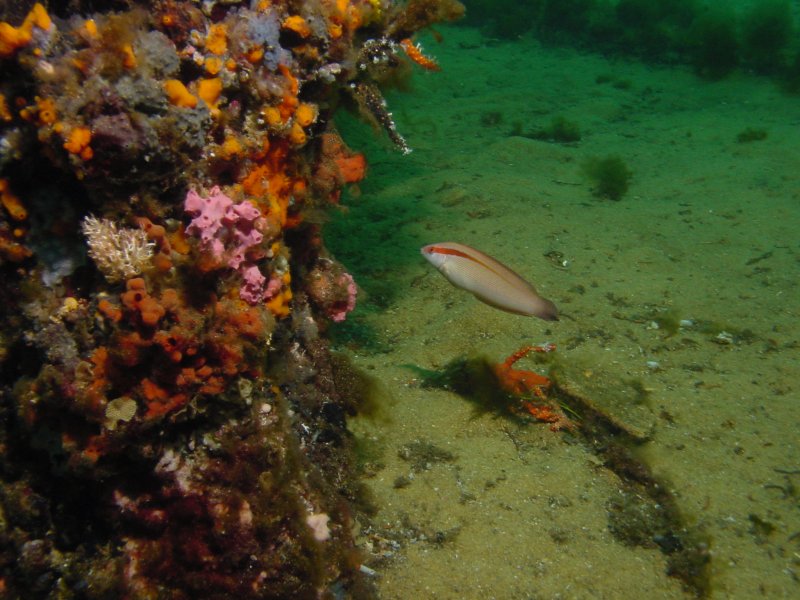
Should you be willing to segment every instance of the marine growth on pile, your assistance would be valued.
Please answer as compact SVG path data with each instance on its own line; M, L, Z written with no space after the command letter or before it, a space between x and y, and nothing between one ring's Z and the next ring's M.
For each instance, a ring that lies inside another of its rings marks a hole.
M357 282L325 249L319 211L339 204L342 188L365 177L366 157L346 147L332 120L340 106L353 106L403 153L411 148L394 123L380 90L391 71L402 64L438 68L412 40L417 30L462 14L456 0L257 0L77 1L50 6L29 2L6 3L0 11L0 261L2 271L0 484L0 595L9 597L162 598L209 597L269 598L314 597L368 590L352 540L355 488L345 417L358 407L347 369L332 360L323 334L330 323L346 319L356 306Z

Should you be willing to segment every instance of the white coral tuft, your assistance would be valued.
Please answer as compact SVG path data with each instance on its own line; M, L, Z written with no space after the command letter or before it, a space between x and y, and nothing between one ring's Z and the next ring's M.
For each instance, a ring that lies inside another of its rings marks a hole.
M80 226L86 238L89 248L89 255L108 281L112 283L129 279L141 273L148 264L154 253L154 244L148 240L145 232L141 229L123 228L117 228L116 224L106 219L98 219L91 215L87 215Z

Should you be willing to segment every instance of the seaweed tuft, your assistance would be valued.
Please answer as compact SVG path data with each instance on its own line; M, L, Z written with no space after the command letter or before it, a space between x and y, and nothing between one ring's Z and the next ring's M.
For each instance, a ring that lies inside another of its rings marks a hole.
M560 114L551 120L550 124L545 127L535 130L524 136L543 141L561 143L571 143L581 141L581 135L580 128L577 123L570 121Z
M593 185L593 194L600 197L618 201L627 193L633 174L621 157L614 155L603 157L594 157L587 160L583 166L584 172Z
M686 44L690 62L699 76L712 80L722 79L733 71L739 65L739 45L736 33L736 24L732 14L718 9L710 9L706 12L698 16L688 30Z
M785 67L787 63L786 51L793 35L793 28L791 8L788 0L769 0L765 2L755 4L751 10L744 16L742 24L742 52L744 61L757 72L767 74L775 74L781 72Z

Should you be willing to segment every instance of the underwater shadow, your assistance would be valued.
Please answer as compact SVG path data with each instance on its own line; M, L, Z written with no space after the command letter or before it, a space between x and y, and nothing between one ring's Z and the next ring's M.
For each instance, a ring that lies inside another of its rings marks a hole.
M453 359L437 370L428 369L412 364L400 365L413 372L419 383L419 387L426 389L436 389L450 391L470 402L473 407L472 420L488 414L496 418L501 417L520 424L530 420L519 416L512 411L513 405L518 402L514 397L501 389L501 384L488 359L480 356L460 357Z
M607 500L606 509L609 530L615 540L626 546L659 550L665 557L665 574L679 581L685 591L698 598L708 597L711 589L711 540L696 516L687 515L680 507L672 484L654 472L640 448L649 440L633 434L591 397L571 384L558 362L554 362L549 355L540 362L548 362L550 380L546 387L546 393L521 395L507 392L510 375L530 372L513 369L513 358L498 366L481 356L455 358L437 370L426 369L415 365L401 365L416 374L420 388L447 390L459 395L475 407L473 419L488 413L522 425L539 420L551 421L539 412L529 414L531 402L548 404L568 415L566 419L553 422L551 430L563 431L565 443L580 443L598 459L599 463L619 478L619 494Z

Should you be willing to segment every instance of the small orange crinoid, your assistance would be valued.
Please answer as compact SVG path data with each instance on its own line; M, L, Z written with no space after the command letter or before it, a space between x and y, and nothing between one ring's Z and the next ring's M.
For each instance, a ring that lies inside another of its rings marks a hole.
M550 423L552 431L558 431L564 428L573 429L574 425L558 407L549 404L532 402L534 397L545 403L547 399L547 391L552 385L551 380L547 377L531 371L512 368L515 363L532 352L547 353L555 350L555 344L547 344L540 346L526 346L513 353L503 362L493 366L493 370L500 386L504 391L514 396L522 397L520 411L531 416L539 421Z
M551 384L549 378L531 371L512 368L515 363L532 352L547 353L555 350L555 344L546 344L542 346L526 346L513 353L502 363L493 366L494 372L502 388L510 394L521 396L533 393L540 397L544 397L544 392Z
M432 59L423 54L419 46L415 45L410 39L406 38L400 41L400 45L408 57L414 62L427 70L436 71L440 70L439 65Z
M549 423L551 431L559 431L562 429L575 430L575 425L560 409L547 405L538 405L528 401L522 401L522 408L530 415L538 421Z

